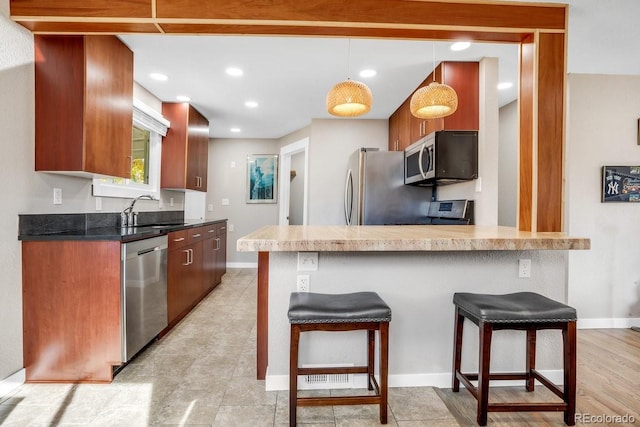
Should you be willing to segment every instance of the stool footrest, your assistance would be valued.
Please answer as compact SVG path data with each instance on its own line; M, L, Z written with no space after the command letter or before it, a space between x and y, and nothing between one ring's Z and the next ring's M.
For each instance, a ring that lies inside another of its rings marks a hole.
M488 412L523 412L546 411L564 411L568 408L566 403L555 403L535 402L528 403L518 402L514 403L494 404L488 404Z
M374 404L381 404L381 397L372 395L370 396L363 395L361 396L345 396L323 397L297 397L297 406L325 406L329 405L333 406L342 405L351 405Z

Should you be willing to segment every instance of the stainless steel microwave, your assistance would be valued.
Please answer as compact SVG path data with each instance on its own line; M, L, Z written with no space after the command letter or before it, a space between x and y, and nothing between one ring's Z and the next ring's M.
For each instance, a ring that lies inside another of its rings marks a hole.
M405 184L427 186L448 184L476 179L478 178L478 131L437 131L426 136L405 149Z

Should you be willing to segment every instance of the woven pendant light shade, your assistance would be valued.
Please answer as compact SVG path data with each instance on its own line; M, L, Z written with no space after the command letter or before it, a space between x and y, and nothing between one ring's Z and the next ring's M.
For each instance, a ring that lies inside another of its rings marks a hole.
M458 98L454 89L446 84L441 84L433 82L417 90L413 95L410 102L410 111L416 117L426 119L432 119L444 117L451 115L456 111L458 104Z
M334 116L345 117L357 117L370 111L373 99L370 89L363 83L348 79L333 86L327 95L326 100L327 111Z

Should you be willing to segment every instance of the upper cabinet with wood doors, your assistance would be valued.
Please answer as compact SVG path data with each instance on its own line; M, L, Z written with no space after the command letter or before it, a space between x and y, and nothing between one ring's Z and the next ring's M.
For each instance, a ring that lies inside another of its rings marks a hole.
M435 131L444 130L478 130L479 126L479 62L442 62L436 68L422 83L416 90L434 81L451 86L456 92L458 96L458 107L455 113L447 117L436 119L421 119L412 115L410 111L410 101L412 93L405 101L392 115L389 119L389 150L402 150L412 143ZM403 132L393 129L398 126L406 126L407 130Z
M171 122L171 126L163 140L162 149L161 188L172 189L207 191L208 148L209 138L209 121L192 106L187 103L163 103L162 110L162 115Z
M130 178L133 102L133 52L115 36L105 35L81 35L65 36L36 34L34 38L35 56L35 171L56 172L88 177L103 176Z

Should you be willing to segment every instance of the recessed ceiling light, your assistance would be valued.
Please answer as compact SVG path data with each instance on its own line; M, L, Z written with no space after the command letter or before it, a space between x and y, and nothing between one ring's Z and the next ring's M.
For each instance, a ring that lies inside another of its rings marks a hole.
M243 70L239 68L235 67L229 67L225 70L227 74L231 76L238 77L243 75Z
M232 127L234 128L230 128L230 131L234 133L238 133L241 132L241 129L237 127Z
M513 84L512 82L502 82L497 85L497 89L500 90L505 90L510 88L514 85Z
M150 79L151 78L158 81L166 81L168 80L168 76L164 74L160 73L153 73L149 74Z
M175 98L179 101L184 102L188 102L192 99L190 97L182 95L179 95Z
M248 108L257 108L259 104L258 103L258 102L253 100L249 100L244 103L244 105Z
M359 76L365 78L369 78L374 76L377 74L376 70L372 69L365 69L361 71L360 70Z
M466 49L469 48L471 43L466 41L460 41L462 42L457 42L451 45L450 49L453 51L461 51Z

